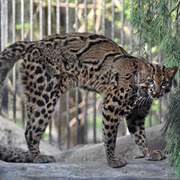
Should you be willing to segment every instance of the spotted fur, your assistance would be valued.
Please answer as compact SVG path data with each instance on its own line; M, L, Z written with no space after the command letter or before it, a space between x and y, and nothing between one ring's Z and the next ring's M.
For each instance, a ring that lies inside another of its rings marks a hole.
M170 91L172 81L177 71L177 67L166 68L165 66L157 64L151 64L146 62L140 58L134 57L127 53L126 51L111 40L103 36L89 33L74 33L70 34L52 35L40 41L29 42L21 41L13 44L3 50L0 55L0 89L2 89L3 82L9 71L19 59L23 59L21 66L21 75L22 83L27 99L26 105L27 109L28 120L25 132L25 136L30 153L22 153L18 160L16 152L14 158L12 152L5 156L0 149L0 158L5 161L24 162L35 162L39 163L50 162L54 162L54 158L40 153L39 146L40 140L51 118L55 105L61 94L65 93L73 87L79 87L100 93L103 99L102 121L103 127L103 140L105 148L105 152L108 164L113 167L120 167L125 165L126 161L119 156L115 156L115 151L116 139L119 121L123 116L126 118L128 127L131 134L146 159L151 160L160 160L166 157L162 151L150 151L147 147L144 124L144 120L148 113L154 98L158 98ZM23 156L29 156L29 158L24 158Z

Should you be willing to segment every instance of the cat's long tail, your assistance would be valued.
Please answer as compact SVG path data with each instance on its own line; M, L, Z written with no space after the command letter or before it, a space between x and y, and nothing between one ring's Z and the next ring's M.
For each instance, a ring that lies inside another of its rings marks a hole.
M16 42L9 46L4 49L0 54L0 111L1 109L1 103L2 99L1 94L2 88L7 75L10 70L19 59L23 59L24 56L28 49L34 45L34 42L18 41L20 42Z
M0 160L2 160L6 162L10 162L23 163L29 163L33 162L32 156L31 155L29 151L22 150L22 149L9 146L5 145L2 145L1 143L0 148Z

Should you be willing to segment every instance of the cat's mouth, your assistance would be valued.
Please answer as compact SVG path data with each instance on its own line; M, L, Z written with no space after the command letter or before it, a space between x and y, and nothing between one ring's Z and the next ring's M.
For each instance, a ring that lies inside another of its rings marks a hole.
M149 95L154 99L158 99L164 95L164 91L162 89L159 91L156 90L156 91L152 89L149 90Z
M163 96L163 93L155 93L153 94L151 93L152 98L154 99L158 99Z

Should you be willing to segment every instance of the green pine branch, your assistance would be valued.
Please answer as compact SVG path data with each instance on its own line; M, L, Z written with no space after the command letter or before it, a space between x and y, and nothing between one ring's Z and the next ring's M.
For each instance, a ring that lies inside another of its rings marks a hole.
M169 66L175 65L180 67L180 53L179 48L180 44L179 39L179 30L177 26L179 13L178 9L180 4L177 0L159 0L155 1L139 0L134 0L132 6L131 22L133 26L134 33L137 38L136 42L141 50L144 52L146 50L147 55L150 51L153 53L153 57L158 56L161 54L162 58L162 63ZM170 2L171 6L168 6Z
M165 150L169 155L170 153L170 157L173 168L174 167L176 174L176 176L179 180L180 178L180 85L178 85L175 90L171 97L170 103L169 103L167 111L165 118L166 121L162 130L164 135L167 136L167 145Z

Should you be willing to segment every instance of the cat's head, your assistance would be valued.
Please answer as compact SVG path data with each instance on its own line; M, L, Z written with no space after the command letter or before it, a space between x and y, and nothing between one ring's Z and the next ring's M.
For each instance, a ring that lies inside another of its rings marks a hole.
M164 65L156 64L151 63L153 64L147 63L149 64L145 64L143 71L144 71L141 76L145 75L143 76L146 78L142 78L142 80L140 83L140 88L141 88L140 92L140 96L148 96L152 98L157 98L162 97L162 96L170 91L172 86L172 82L177 71L178 71L178 67L177 66L171 67L166 68Z

